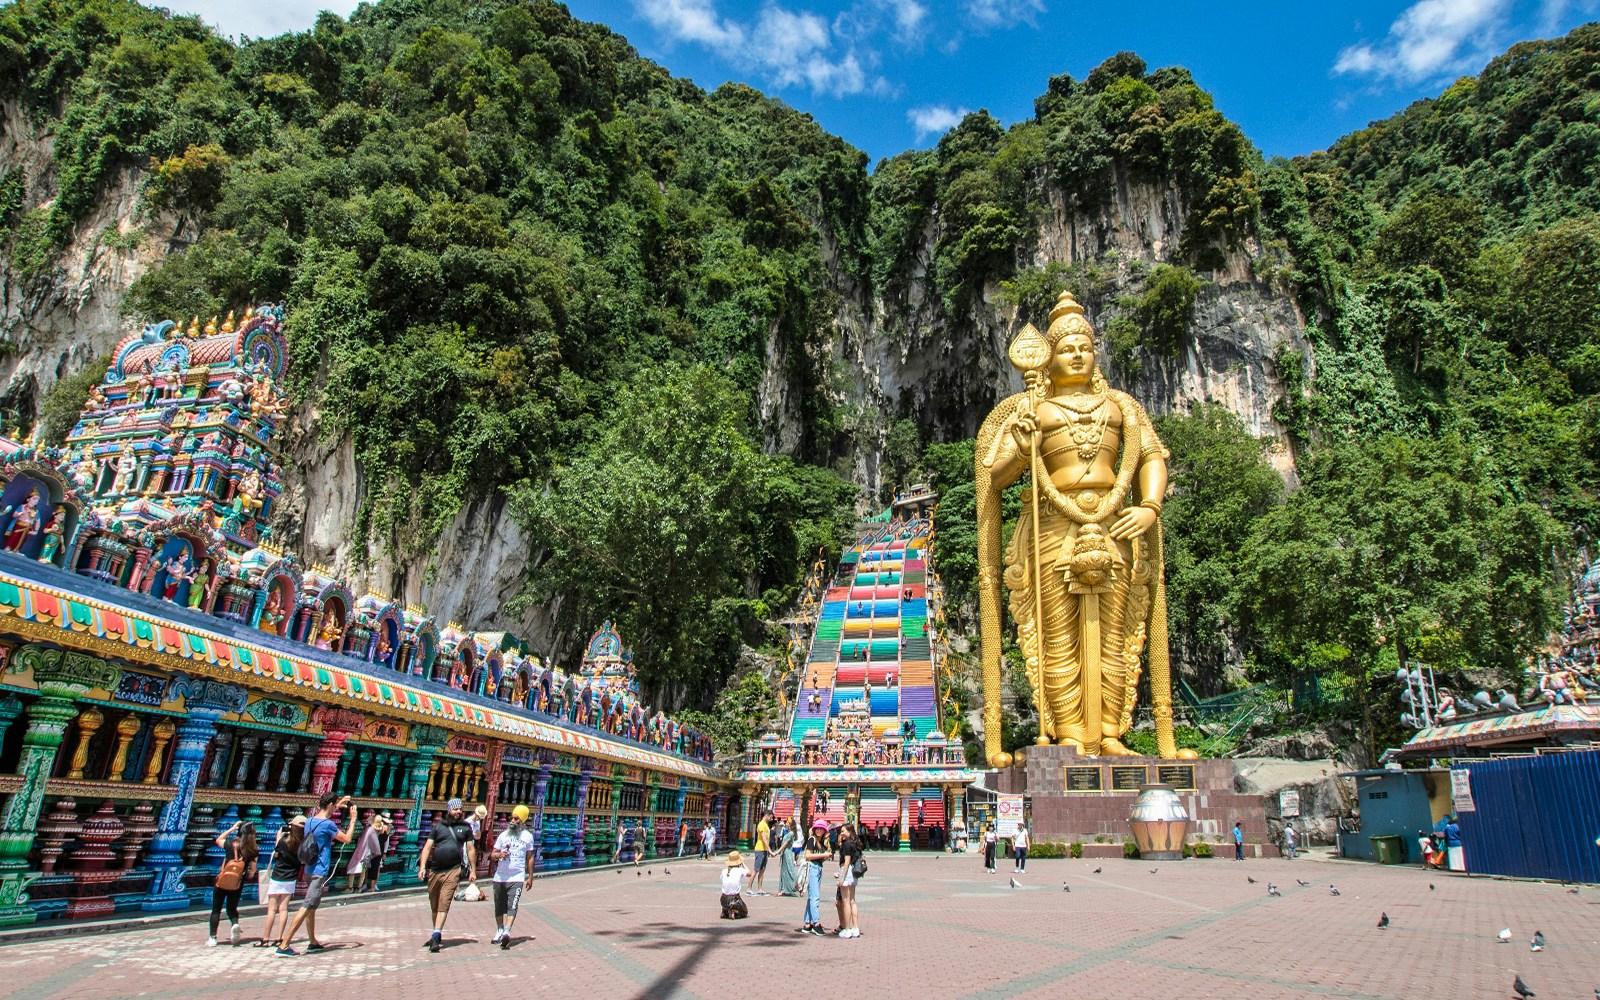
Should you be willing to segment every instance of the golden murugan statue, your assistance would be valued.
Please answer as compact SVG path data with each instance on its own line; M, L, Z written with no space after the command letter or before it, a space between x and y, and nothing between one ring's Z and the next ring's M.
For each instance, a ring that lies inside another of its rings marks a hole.
M1004 556L1003 577L1041 724L1037 743L1073 745L1086 755L1129 755L1121 739L1131 725L1140 671L1140 655L1149 641L1152 698L1160 756L1178 757L1173 728L1159 514L1168 483L1167 452L1143 407L1126 393L1108 388L1096 361L1094 333L1080 304L1064 292L1052 309L1046 334L1026 325L1009 349L1012 363L1023 372L1028 389L1000 402L985 420L976 442L982 655L986 754L990 766L1007 767L1013 759L1000 745L1001 574L1001 490L1031 472L1028 500Z

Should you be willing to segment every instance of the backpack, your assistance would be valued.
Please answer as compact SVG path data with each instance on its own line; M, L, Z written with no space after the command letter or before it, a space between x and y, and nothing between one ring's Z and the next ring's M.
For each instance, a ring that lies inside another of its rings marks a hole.
M302 866L310 868L317 865L321 856L321 849L312 833L312 824L318 820L309 820L306 825L305 832L297 851L297 857Z
M858 880L866 874L868 870L868 866L863 856L858 855L851 868L853 877Z

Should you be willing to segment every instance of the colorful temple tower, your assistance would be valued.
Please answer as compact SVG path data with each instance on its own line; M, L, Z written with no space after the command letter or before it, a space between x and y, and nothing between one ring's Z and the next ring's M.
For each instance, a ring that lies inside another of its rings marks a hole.
M486 838L503 827L514 804L532 807L541 870L604 863L614 829L623 820L657 831L648 848L667 847L682 822L723 824L730 799L729 777L712 764L710 739L640 704L631 659L609 626L592 641L582 670L567 674L503 632L474 633L378 593L356 596L339 574L274 547L269 524L283 488L280 431L287 405L282 389L287 355L280 308L268 306L207 323L156 323L124 339L61 448L0 439L0 925L185 907L208 893L220 855L211 840L237 819L256 823L266 863L275 832L327 790L351 793L361 813L388 812L396 829L385 884L414 865L418 832L445 800L458 796L490 809Z

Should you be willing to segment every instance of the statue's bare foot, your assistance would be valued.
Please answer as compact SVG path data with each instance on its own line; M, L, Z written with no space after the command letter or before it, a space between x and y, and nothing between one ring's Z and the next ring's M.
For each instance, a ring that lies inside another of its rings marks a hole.
M1079 754L1084 754L1084 749L1083 744L1077 739L1070 737L1062 737L1057 741L1058 745L1070 747L1074 748Z
M1135 752L1128 748L1117 739L1110 737L1102 737L1100 745L1100 754L1106 756L1136 756Z

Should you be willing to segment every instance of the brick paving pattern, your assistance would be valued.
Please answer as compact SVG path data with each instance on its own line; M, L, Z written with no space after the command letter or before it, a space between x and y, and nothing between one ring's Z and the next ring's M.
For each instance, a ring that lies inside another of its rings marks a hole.
M774 896L750 898L750 920L717 920L717 865L690 860L654 865L650 876L608 870L540 880L524 903L510 951L491 947L491 903L455 903L440 954L426 953L427 906L421 895L324 906L318 917L328 952L286 960L247 946L205 948L204 913L194 923L105 935L64 936L0 946L0 995L25 1000L148 998L349 996L354 988L391 1000L490 995L586 998L747 998L761 993L979 998L1353 997L1362 1000L1507 997L1516 972L1542 999L1592 1000L1600 983L1600 887L1571 894L1562 886L1483 879L1309 859L1237 862L1032 861L1020 889L1009 888L1009 867L986 876L979 856L878 855L859 891L863 938L847 940L796 935L803 901ZM1531 954L1528 942L1536 928L1548 938L1547 950ZM833 925L831 870L825 881L825 922ZM1499 944L1496 933L1509 925L1514 942ZM1394 922L1386 931L1374 927L1382 911ZM260 930L260 918L246 917L244 933ZM1284 897L1268 897L1267 883L1276 882Z

